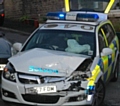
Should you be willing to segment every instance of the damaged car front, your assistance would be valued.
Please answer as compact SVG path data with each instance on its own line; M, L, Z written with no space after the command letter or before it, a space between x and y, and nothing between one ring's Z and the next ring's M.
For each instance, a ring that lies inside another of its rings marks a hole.
M94 84L93 79L88 79L93 76L90 70L90 69L92 61L89 57L85 58L77 57L76 59L70 58L74 55L70 55L70 57L65 56L56 56L57 59L62 57L62 60L67 62L69 60L68 64L64 65L64 69L60 62L58 62L46 63L46 68L42 68L34 66L29 66L29 72L24 72L16 65L15 66L11 65L15 63L14 59L10 59L9 62L4 70L3 77L2 87L3 99L11 100L15 102L27 104L38 105L78 105L91 104L93 95L95 90ZM81 61L81 65L79 67L75 64L79 61ZM59 67L59 70L54 70L53 66L54 67ZM74 61L74 64L70 64L70 60ZM12 85L8 87L9 88L5 88L10 84ZM23 63L20 64L24 67ZM31 63L34 61L33 59ZM15 71L18 70L20 71Z

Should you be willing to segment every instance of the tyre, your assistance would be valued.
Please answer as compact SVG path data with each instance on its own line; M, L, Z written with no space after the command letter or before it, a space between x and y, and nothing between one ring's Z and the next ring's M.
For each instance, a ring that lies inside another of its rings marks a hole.
M101 106L103 103L105 96L105 87L104 83L100 78L99 80L96 84L95 89L95 93L93 97L92 106Z
M119 74L119 57L118 57L115 68L113 78L111 80L112 82L116 82L118 80Z

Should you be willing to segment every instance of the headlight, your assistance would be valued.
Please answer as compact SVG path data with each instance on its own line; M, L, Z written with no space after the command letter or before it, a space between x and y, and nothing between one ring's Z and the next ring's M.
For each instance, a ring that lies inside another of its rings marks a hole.
M10 63L8 63L4 69L3 72L3 77L8 80L15 82L16 82L15 75L15 70L12 64Z

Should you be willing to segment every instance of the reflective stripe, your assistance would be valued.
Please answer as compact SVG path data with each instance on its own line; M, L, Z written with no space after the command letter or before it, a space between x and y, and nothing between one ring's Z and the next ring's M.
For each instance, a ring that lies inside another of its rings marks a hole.
M65 4L66 13L67 12L71 11L70 10L70 6L69 3L70 5L69 0L64 0Z
M112 64L115 60L115 49L112 54Z
M106 72L108 68L108 56L103 56L102 58L104 66L104 72Z
M110 1L104 13L108 13L113 5L115 0L110 0Z
M112 49L114 49L114 44L112 42L109 47Z
M100 73L100 66L98 65L97 64L95 68L92 72L92 77L90 78L88 78L89 83L88 81L88 86L94 86L95 84L95 82L98 77Z
M88 83L88 86L95 86L95 81L94 80L90 80Z
M103 36L105 40L107 46L108 46L108 42L105 34L103 30L104 29L101 29Z

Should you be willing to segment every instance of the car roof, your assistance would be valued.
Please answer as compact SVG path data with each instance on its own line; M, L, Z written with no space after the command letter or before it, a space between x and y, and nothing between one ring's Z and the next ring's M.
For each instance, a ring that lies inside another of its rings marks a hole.
M53 24L57 23L61 24L59 23L64 24L76 24L87 25L96 26L103 22L108 20L108 18L107 14L95 12L78 11L76 11L72 12L74 11L70 12L51 12L47 14L47 20L45 24L49 24L52 23L50 24L54 23Z
M47 24L50 23L58 23L71 24L78 24L91 25L95 26L101 23L102 22L103 22L107 20L102 21L104 20L100 21L92 22L80 21L68 21L58 20L60 21L56 20L47 20L46 24L47 22Z

